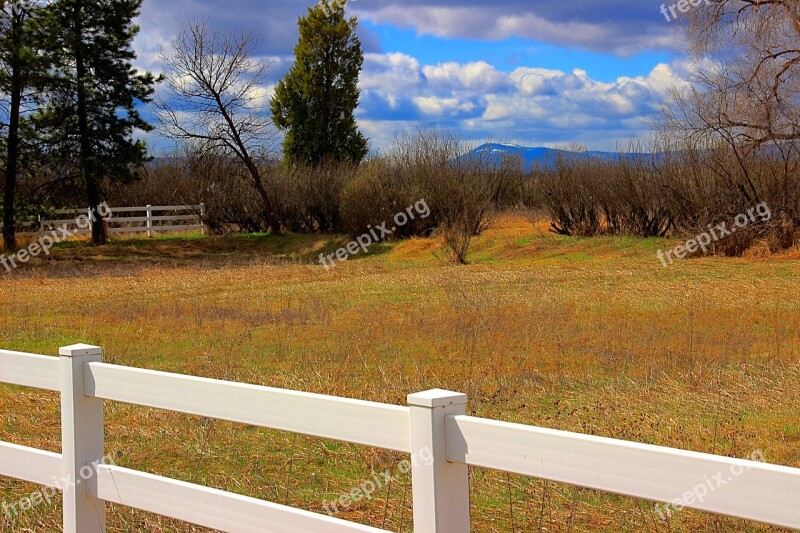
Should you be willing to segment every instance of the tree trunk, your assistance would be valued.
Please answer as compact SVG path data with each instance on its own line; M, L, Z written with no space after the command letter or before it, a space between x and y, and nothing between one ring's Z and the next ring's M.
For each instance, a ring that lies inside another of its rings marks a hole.
M257 190L261 198L264 207L262 215L270 230L273 234L278 235L281 233L281 226L275 215L273 207L268 194L263 184L260 173L256 165L246 155L246 165L254 181Z
M23 20L23 16L15 6L12 10L12 20L11 37L14 41L14 49L12 54L10 98L11 98L9 113L9 129L7 143L7 159L3 211L3 238L5 251L12 251L16 249L15 226L15 203L19 153L19 134L20 114L23 86L21 71L21 60L19 50Z
M85 80L87 73L84 59L83 42L82 13L81 4L78 3L74 16L76 17L77 27L74 46L76 64L77 86L77 105L80 149L79 158L79 170L81 178L85 184L88 203L89 203L92 233L92 241L94 245L103 245L107 242L104 222L99 212L100 198L98 187L97 178L94 173L94 169L90 167L89 162L92 155L89 134L86 86Z
M273 206L270 200L257 166L250 155L248 150L240 135L235 123L226 109L219 94L215 92L214 97L219 110L223 118L226 122L238 152L239 157L244 163L253 180L263 204L262 215L264 220L273 234L278 235L281 233L281 226L275 215Z
M12 67L11 82L11 100L7 153L7 162L5 180L3 226L3 238L5 250L11 251L16 249L15 227L15 207L16 185L18 170L19 146L19 130L22 84L18 67Z

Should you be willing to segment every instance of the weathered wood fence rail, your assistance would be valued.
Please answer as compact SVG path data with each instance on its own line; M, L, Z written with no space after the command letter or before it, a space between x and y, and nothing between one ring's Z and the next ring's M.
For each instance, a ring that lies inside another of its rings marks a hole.
M205 204L195 205L154 206L110 208L111 217L104 221L107 227L107 232L112 234L127 233L146 233L150 236L157 232L192 231L206 232L203 220L205 213ZM38 236L65 225L72 235L86 235L91 234L91 229L78 227L77 218L82 215L89 215L89 209L66 209L55 211L56 215L64 218L49 220L41 218L36 222L29 222L19 223L17 227L23 230L17 232L17 236ZM0 222L0 229L4 226Z
M398 406L103 364L101 348L85 345L60 348L60 358L0 350L0 382L61 392L62 454L0 442L0 474L54 488L56 479L87 479L82 485L62 487L64 532L92 533L105 531L105 502L111 502L223 531L344 532L381 530L315 513L103 463L104 451L103 401L115 401L377 447L431 458L431 461L412 461L413 522L415 532L468 532L470 528L468 465L513 473L656 501L669 503L681 498L686 507L787 527L800 528L800 469L471 417L465 414L467 399L463 394L437 390L408 395L408 406ZM693 489L723 475L726 482L698 498L688 498Z

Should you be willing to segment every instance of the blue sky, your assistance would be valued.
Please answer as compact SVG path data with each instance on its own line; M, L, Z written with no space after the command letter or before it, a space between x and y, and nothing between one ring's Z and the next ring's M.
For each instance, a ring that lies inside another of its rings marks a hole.
M419 127L457 128L464 139L478 142L489 139L535 146L563 146L578 143L593 149L612 149L630 139L649 135L651 121L667 98L671 87L684 85L692 66L679 55L678 22L667 22L661 12L661 2L642 0L498 0L492 2L469 0L353 0L348 6L348 13L360 19L359 33L367 56L361 78L362 101L356 114L361 128L378 151L388 145L397 133ZM265 91L267 96L292 63L292 49L297 39L297 19L314 0L144 0L140 36L136 42L140 67L160 71L159 52L168 53L177 28L192 17L203 17L219 29L245 28L259 36L259 54L273 63ZM166 143L150 134L151 143L162 147Z

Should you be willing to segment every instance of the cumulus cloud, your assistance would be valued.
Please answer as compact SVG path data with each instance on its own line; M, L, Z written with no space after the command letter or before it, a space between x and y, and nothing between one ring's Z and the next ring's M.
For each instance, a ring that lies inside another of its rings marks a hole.
M497 0L491 3L480 0L351 0L348 10L362 20L414 29L421 34L472 39L500 40L512 37L519 37L553 44L627 56L646 50L667 50L675 45L674 25L666 22L659 10L660 4L636 0L535 0ZM221 29L242 28L259 37L263 54L285 55L290 53L297 37L296 22L316 0L153 0L144 0L141 19L143 30L141 42L152 50L169 43L177 27L188 19L205 18ZM382 52L378 40L363 27L359 33L367 51Z
M495 92L511 88L508 79L485 61L478 61L464 65L454 62L449 62L433 66L426 66L423 70L424 75L430 85L435 88L456 90L461 89L467 89L475 91Z
M376 88L393 87L395 92L402 93L419 87L422 81L423 74L418 60L408 55L401 53L391 53L387 54L366 54L365 62L368 67L368 75L362 75L360 86L367 90Z
M644 50L662 50L674 48L676 40L673 28L666 24L656 5L638 0L621 0L598 2L583 0L540 0L536 2L511 0L501 0L488 6L485 2L418 0L404 3L386 1L358 4L354 11L363 19L380 24L388 24L416 30L420 34L442 37L499 40L515 37L599 52L610 52L623 57L637 54Z
M363 98L358 117L374 130L380 125L386 130L395 131L409 124L454 127L476 138L510 136L527 143L549 144L594 139L607 143L640 135L647 127L647 118L658 113L672 86L683 86L687 81L675 70L688 71L685 65L658 64L647 76L617 78L610 82L594 80L585 71L578 69L568 72L549 69L521 67L509 72L502 72L483 62L422 65L414 58L404 54L394 53L385 56L376 54L368 56L361 82Z

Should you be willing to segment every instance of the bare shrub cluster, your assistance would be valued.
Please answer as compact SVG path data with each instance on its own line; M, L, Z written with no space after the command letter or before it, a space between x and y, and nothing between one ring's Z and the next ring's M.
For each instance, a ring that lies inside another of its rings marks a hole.
M483 233L500 210L511 203L519 204L523 178L521 161L513 157L491 160L481 154L473 152L452 133L437 131L419 131L398 138L385 156L369 163L348 186L342 199L342 210L345 226L349 231L356 233L387 220L404 207L424 198L431 209L431 216L423 220L418 220L400 230L398 237L427 235L435 230L442 236L448 255L456 262L465 263L468 249L473 238Z
M591 236L603 234L622 234L646 237L664 237L673 227L671 214L657 170L659 155L644 150L639 146L633 146L616 157L582 155L580 149L559 152L549 161L543 162L534 172L534 185L529 196L532 205L544 207L550 212L552 232L567 236Z
M390 164L387 158L376 158L361 165L353 179L346 184L342 192L340 207L343 231L352 235L359 235L367 232L370 227L375 227L386 221L391 221L393 216L415 202L423 198L423 191L415 186L411 177ZM397 238L426 235L437 225L432 215L426 219L414 220L396 230L393 236Z
M274 199L274 212L283 229L296 233L337 232L359 235L389 220L408 206L424 199L431 208L431 216L414 220L396 230L391 237L429 236L436 230L442 235L447 250L453 259L463 263L471 240L485 230L493 218L503 207L520 204L523 175L521 162L513 157L491 162L480 156L468 155L468 147L452 134L436 131L421 131L399 137L387 153L361 164L327 163L313 167L299 165L291 167L265 161L260 168L269 197ZM253 185L248 168L239 160L224 153L210 152L205 144L190 145L169 157L159 159L146 168L140 181L112 191L108 200L117 206L137 204L206 204L206 223L212 231L219 233L238 231L250 232L267 230L258 192Z
M794 245L796 229L800 226L800 177L797 173L800 162L797 147L785 143L747 152L737 145L721 142L702 145L679 144L662 139L645 148L641 145L631 146L615 157L585 156L571 152L562 152L532 171L532 182L525 195L528 207L544 207L549 214L552 232L569 236L622 235L658 237L698 234L712 225L731 222L737 216L762 203L767 204L775 215L769 223L753 226L720 243L715 252L738 256L758 242L766 241L774 252Z
M299 233L325 232L330 233L340 232L343 228L340 201L344 187L353 180L358 170L358 166L348 163L325 163L315 167L300 165L287 169L276 166L271 167L265 174L269 175L267 187L270 197L274 199L276 215L283 227L292 232Z
M800 221L800 149L792 143L782 143L747 151L735 143L675 141L665 136L650 144L629 145L614 156L583 154L578 149L556 152L553 158L525 171L523 161L513 156L499 157L491 152L472 151L453 134L439 131L421 131L400 136L385 153L359 165L337 164L290 168L266 161L260 168L270 197L275 199L275 215L284 229L296 233L320 232L359 235L390 220L407 206L425 198L432 215L398 228L392 238L440 235L452 260L464 263L472 239L484 232L498 212L523 207L547 212L553 232L567 236L625 235L649 238L695 235L714 225L728 223L757 205L767 204L774 215L768 223L753 225L716 244L713 252L739 256L756 244L765 244L774 252L793 246ZM124 188L109 189L112 205L158 203L206 204L206 223L214 233L267 231L260 196L241 161L222 154L210 154L198 146L162 159L145 169L143 179Z

